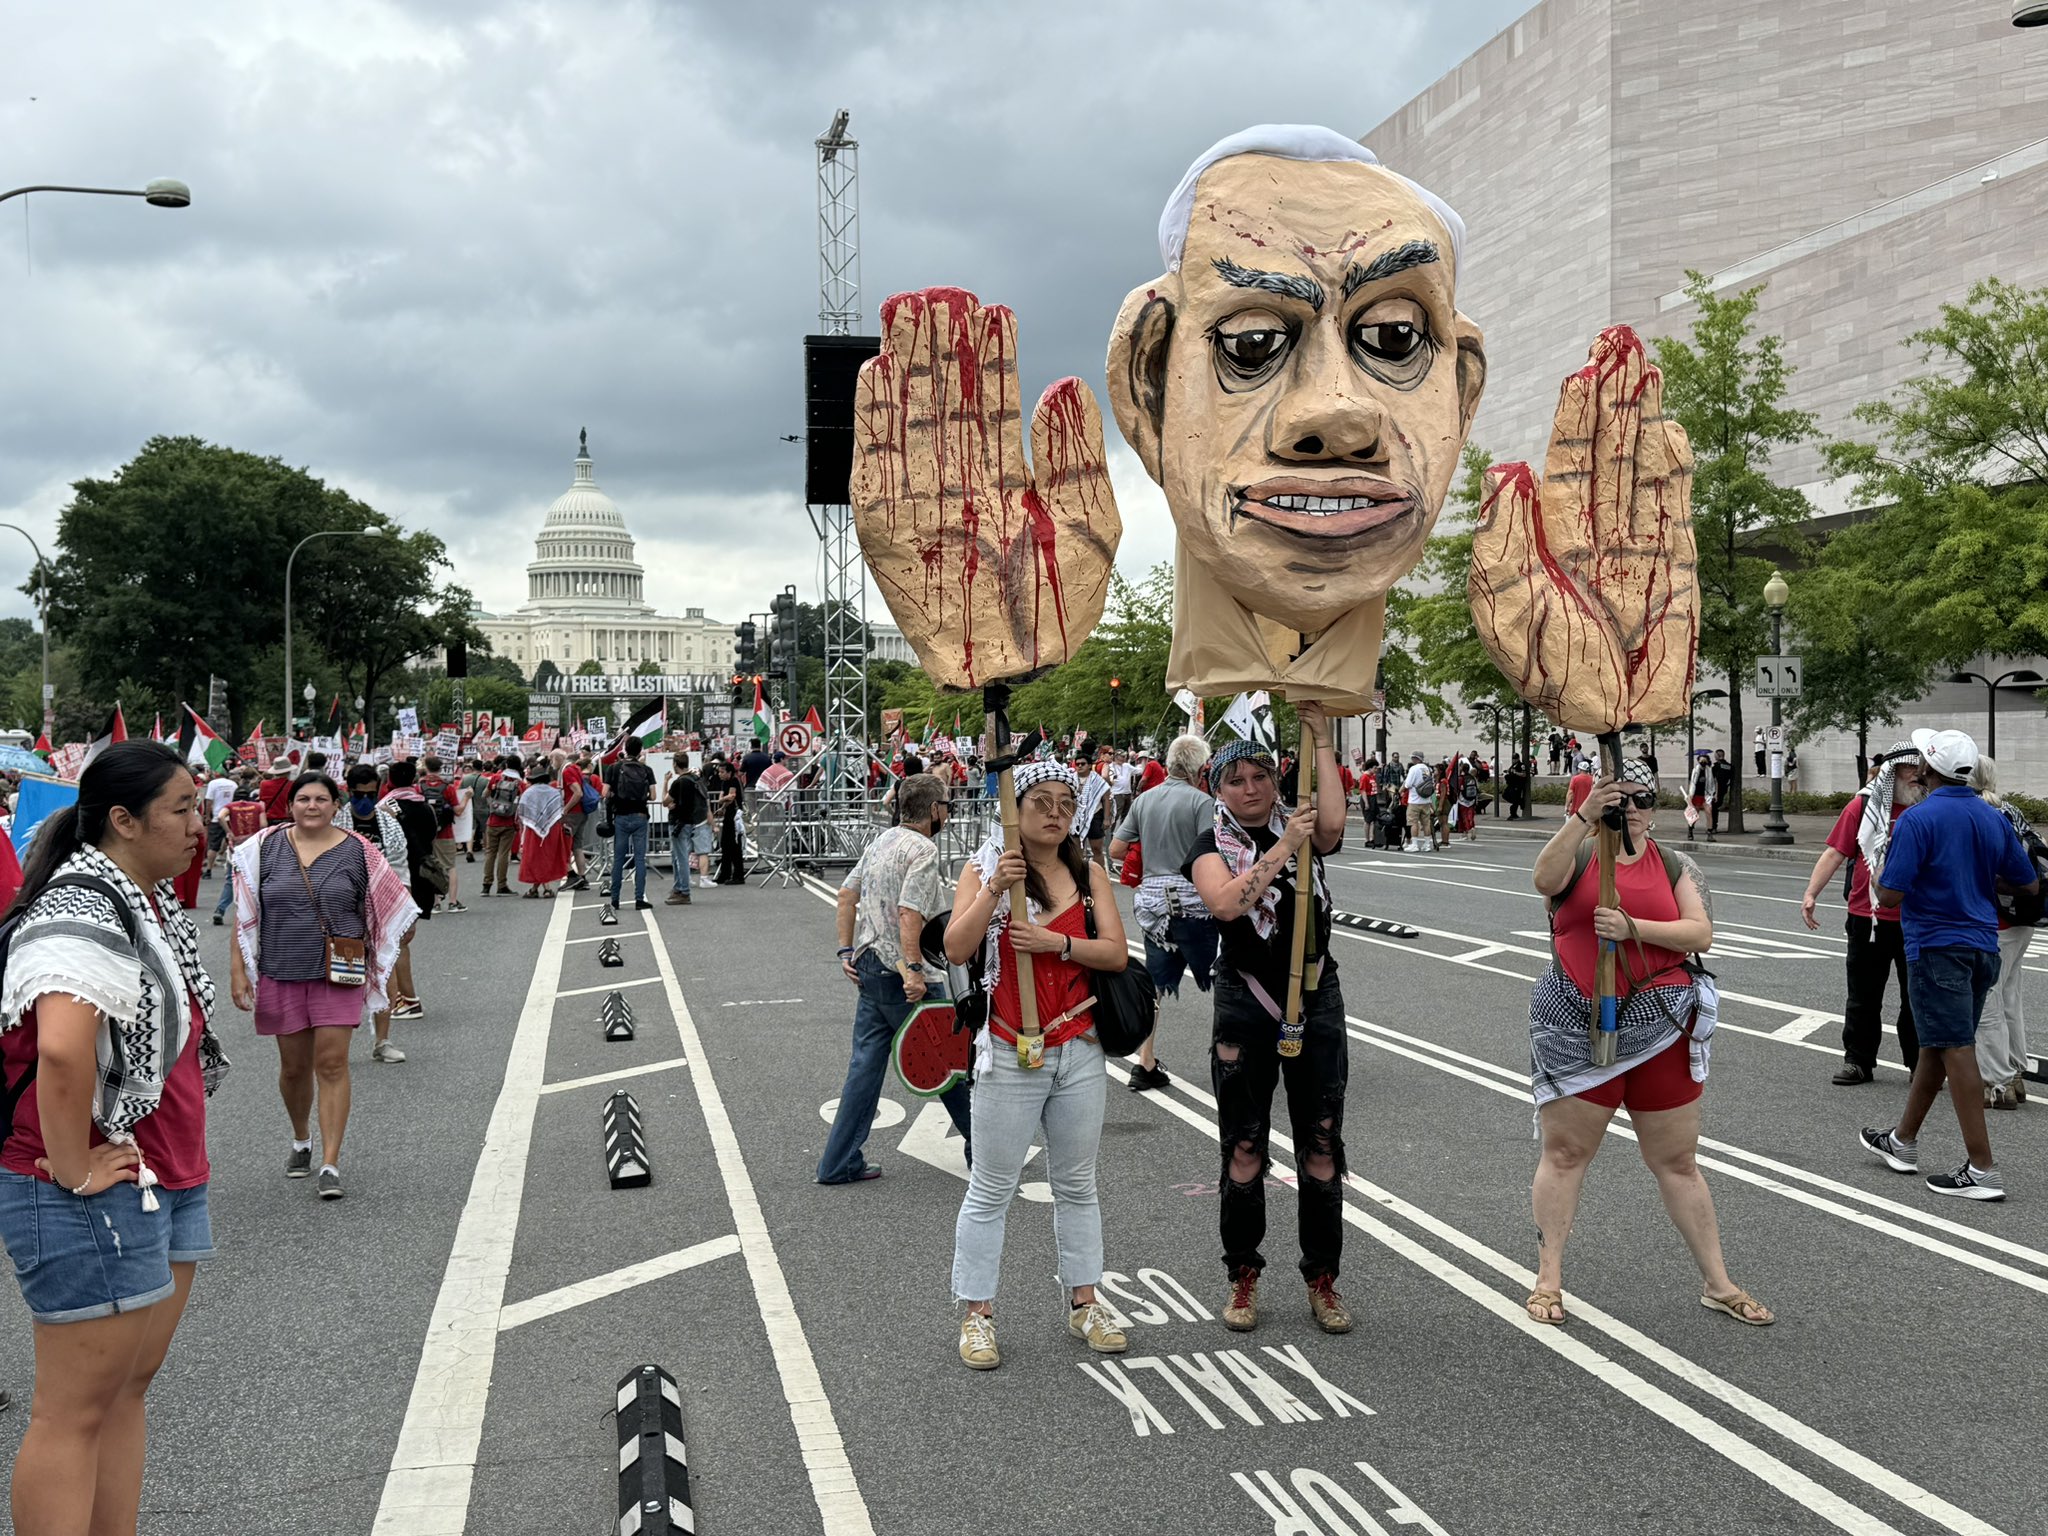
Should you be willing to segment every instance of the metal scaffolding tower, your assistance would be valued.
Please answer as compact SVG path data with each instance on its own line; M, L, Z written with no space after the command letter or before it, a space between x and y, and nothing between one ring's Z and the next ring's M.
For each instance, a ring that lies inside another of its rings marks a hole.
M828 745L823 807L826 820L848 825L865 820L868 710L867 640L864 609L864 565L848 504L811 508L812 519L823 545L825 629L825 734ZM853 334L860 307L858 236L858 143L847 136L849 113L842 108L816 143L820 273L820 334L841 336Z

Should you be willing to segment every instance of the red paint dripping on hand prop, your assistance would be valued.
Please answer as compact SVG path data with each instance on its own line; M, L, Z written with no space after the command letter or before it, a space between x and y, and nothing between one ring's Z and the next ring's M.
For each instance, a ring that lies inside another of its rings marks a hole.
M883 350L862 367L857 390L851 501L862 552L891 612L935 684L955 690L1026 679L1069 659L1101 617L1121 526L1105 465L1100 412L1089 388L1073 377L1049 386L1031 417L1031 461L1024 454L1014 315L961 289L938 287L892 297L882 306Z
M1474 542L1469 591L1475 628L1498 666L1528 704L1569 730L1598 734L1685 717L1693 683L1700 606L1690 499L1693 458L1684 430L1662 414L1661 377L1631 329L1618 325L1602 332L1585 367L1568 377L1562 388L1542 483L1525 463L1494 465Z

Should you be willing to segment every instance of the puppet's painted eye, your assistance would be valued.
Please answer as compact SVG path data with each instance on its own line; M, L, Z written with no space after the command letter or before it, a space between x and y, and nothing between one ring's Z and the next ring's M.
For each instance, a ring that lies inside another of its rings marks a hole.
M1425 334L1417 327L1404 322L1388 322L1375 324L1361 324L1354 328L1355 343L1370 356L1389 362L1404 362L1411 358L1425 343Z
M1261 328L1230 332L1218 332L1216 338L1217 351L1225 366L1241 377L1255 377L1271 367L1286 351L1292 340L1291 333L1284 329Z

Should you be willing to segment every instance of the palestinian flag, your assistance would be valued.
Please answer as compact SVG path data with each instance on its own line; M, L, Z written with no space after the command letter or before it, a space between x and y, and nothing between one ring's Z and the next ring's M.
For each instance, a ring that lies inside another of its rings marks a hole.
M755 677L755 701L752 728L753 738L757 745L766 747L774 736L775 722L766 702L760 678Z
M85 748L84 764L88 764L107 747L115 743L127 740L128 736L123 715L118 702L106 726Z
M41 756L47 764L51 760L53 749L46 732L39 734L33 749L34 753Z
M333 728L341 719L341 696L337 693L333 700L328 721L330 735L336 734Z
M615 763L622 757L626 740L635 737L640 740L644 751L657 747L666 735L666 701L664 696L657 696L644 704L629 717L601 760L607 764Z
M183 706L191 720L193 732L187 752L187 763L203 767L210 773L218 773L231 753L228 745L206 722L202 717L187 704Z

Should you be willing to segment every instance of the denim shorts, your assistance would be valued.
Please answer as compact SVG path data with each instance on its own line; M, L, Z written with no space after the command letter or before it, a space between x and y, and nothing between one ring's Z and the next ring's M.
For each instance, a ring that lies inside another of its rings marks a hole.
M1178 986L1184 972L1191 971L1198 989L1205 992L1211 988L1213 968L1219 945L1219 930L1214 920L1208 917L1178 913L1169 918L1168 935L1172 948L1162 948L1149 935L1145 935L1145 968L1160 995L1178 996Z
M716 842L711 824L707 821L695 824L687 829L687 839L690 851L698 855L709 856L717 853Z
M1972 1048L1987 995L2000 974L2000 954L1965 946L1925 947L1907 963L1907 989L1920 1050Z
M214 1251L208 1211L208 1185L175 1191L158 1188L158 1210L143 1211L139 1186L129 1181L83 1199L44 1181L0 1169L0 1239L13 1263L25 1304L37 1323L65 1325L143 1309L173 1295L172 1264L209 1259Z

